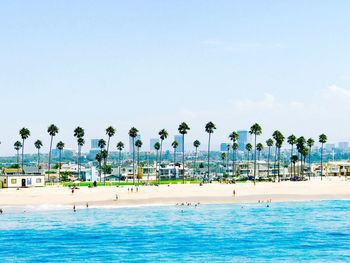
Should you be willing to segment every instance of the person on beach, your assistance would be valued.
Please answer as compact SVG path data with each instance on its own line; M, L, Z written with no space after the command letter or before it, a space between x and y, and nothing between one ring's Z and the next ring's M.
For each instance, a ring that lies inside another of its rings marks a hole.
M74 186L71 190L71 193L74 194Z
M74 204L73 207L73 212L76 212L76 208Z
M89 208L89 204L87 202L86 204L86 208Z
M235 193L235 188L233 191L233 195L235 198L236 191Z
M0 208L0 214L4 213L3 212L2 208L1 210Z
M115 200L118 201L118 194L116 194Z

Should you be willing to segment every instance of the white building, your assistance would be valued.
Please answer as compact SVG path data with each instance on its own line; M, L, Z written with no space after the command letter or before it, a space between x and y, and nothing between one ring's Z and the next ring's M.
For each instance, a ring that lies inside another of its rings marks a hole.
M0 175L0 188L13 188L32 187L43 187L45 184L45 180L44 175L38 174L7 174L3 175Z

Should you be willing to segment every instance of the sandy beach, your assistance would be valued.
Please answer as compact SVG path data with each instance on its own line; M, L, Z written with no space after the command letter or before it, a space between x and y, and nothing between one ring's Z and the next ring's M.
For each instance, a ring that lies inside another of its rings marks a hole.
M20 188L19 190L13 189L0 189L0 207L5 206L29 206L52 205L68 205L85 206L87 202L91 206L111 205L118 206L174 204L187 202L194 203L199 202L203 204L226 203L248 203L261 201L265 202L270 199L274 202L291 201L332 200L350 199L350 181L347 181L343 178L327 178L322 181L318 180L314 180L302 182L291 182L269 183L265 182L254 184L250 182L233 184L224 184L214 183L201 186L197 184L184 184L153 186L142 186L138 187L138 191L132 191L130 186L119 187L111 186L91 188L85 187L81 187L72 193L70 189L65 187ZM235 189L235 196L232 194Z

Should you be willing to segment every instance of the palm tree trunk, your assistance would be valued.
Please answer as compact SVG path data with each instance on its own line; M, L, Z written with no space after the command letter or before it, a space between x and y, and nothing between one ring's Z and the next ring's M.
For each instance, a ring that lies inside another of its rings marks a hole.
M226 170L225 168L227 175L229 175L229 169L228 168L229 164L229 160L230 150L227 150L226 166Z
M24 164L24 140L23 138L22 147L22 161L21 159L22 163L21 166L22 170L22 174L24 174L24 168L23 170Z
M59 152L59 182L61 182L61 149Z
M323 144L322 142L321 149L321 182L323 178Z
M258 178L260 174L259 170L260 166L259 162L257 165L258 170L257 168L257 172ZM258 151L258 162L260 161L260 151Z
M37 165L38 173L40 172L40 167L39 169L40 165L40 149L38 149L38 159L37 163L38 161Z
M174 148L174 167L175 179L176 177L176 164L175 166L176 162L176 148Z
M278 148L278 180L280 183L280 148Z
M135 185L135 144L134 139L135 141L134 136L132 140L133 142L133 185Z
M160 146L159 161L159 166L158 164L159 168L160 169L162 161L162 148L163 140L161 140ZM160 179L159 176L159 171L158 173L158 184ZM157 153L157 161L155 162L158 162L158 150Z
M270 160L271 148L269 145L269 153L267 157L267 177L269 177L270 173Z
M256 179L256 166L257 156L256 141L256 137L257 137L255 133L254 146L254 183Z
M183 150L183 157L182 155L183 159L182 157L183 165L182 171L183 173L183 185L185 181L185 150L184 139L185 135L183 134L182 142Z
M159 184L159 177L158 162L158 149L156 152L156 182L157 180ZM148 179L149 181L149 178Z
M106 165L108 157L109 150L110 140L110 138L112 137L108 136L107 147L107 151L106 158L104 160L104 165Z
M140 167L139 159L140 161L139 154L139 147L137 147L137 174L138 184L139 182L138 172Z
M120 182L121 172L121 151L119 151L119 180Z
M53 136L51 136L50 143L49 155L48 170L50 172L51 164L51 153L53 138ZM48 178L50 182L50 173L49 174L48 172Z
M311 176L311 147L309 147L309 181L311 178L310 179Z
M235 163L235 150L233 148L233 144L232 146L232 179L234 177L234 173Z
M208 172L207 170L208 174L208 182L210 179L210 149L211 137L211 133L209 133L208 144L208 159L207 157L208 161L207 159L208 163Z
M19 150L17 150L17 168L19 168Z

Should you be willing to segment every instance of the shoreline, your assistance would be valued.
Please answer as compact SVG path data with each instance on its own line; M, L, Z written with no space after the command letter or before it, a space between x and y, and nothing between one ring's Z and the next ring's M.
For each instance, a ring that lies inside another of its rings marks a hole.
M297 182L281 182L277 183L265 182L254 184L249 182L236 184L222 184L218 183L206 184L202 186L195 184L181 184L153 186L139 186L136 193L136 188L131 192L132 187L120 186L122 187L105 186L101 186L94 188L81 187L72 193L69 188L56 186L48 186L40 188L0 189L0 208L10 207L39 209L41 207L68 207L72 208L75 204L76 208L83 207L87 204L92 208L100 207L121 208L125 207L177 205L182 203L219 204L247 204L271 201L272 203L281 202L295 202L316 201L339 200L350 200L350 182L340 178L327 179L322 181L316 180Z

